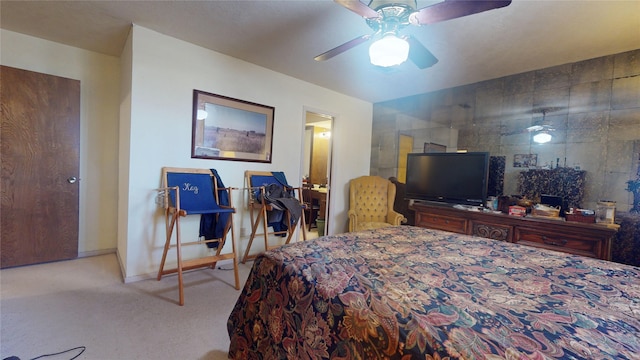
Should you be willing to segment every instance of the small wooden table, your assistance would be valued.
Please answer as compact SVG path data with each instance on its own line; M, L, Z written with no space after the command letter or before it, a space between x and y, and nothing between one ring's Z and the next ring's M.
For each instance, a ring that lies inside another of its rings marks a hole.
M324 219L326 212L326 204L327 192L327 188L312 188L310 192L311 199L314 200L318 200L318 203L320 207L318 214L318 218L323 219Z

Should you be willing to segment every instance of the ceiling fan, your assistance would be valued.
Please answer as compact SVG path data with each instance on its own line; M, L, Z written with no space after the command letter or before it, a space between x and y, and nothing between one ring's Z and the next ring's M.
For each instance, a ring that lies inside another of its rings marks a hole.
M542 125L533 125L526 128L525 131L530 132L550 131L555 131L555 127L554 129L551 125L544 124L540 124Z
M521 131L516 131L504 133L500 134L503 136L508 136L520 134L524 133L528 133L533 135L531 139L535 142L541 144L546 143L552 140L553 136L552 137L552 132L556 130L556 129L549 125L532 125Z
M505 132L500 135L505 136L507 136L528 133L550 132L557 130L555 128L550 125L546 124L534 124L522 130L518 130L509 132Z
M505 136L520 134L523 133L532 133L534 142L540 143L544 143L549 142L552 138L551 133L556 130L553 126L545 122L546 115L551 109L543 109L539 111L543 114L541 120L536 121L530 126L520 131L517 131L506 133L501 134Z
M422 69L432 66L438 62L437 58L418 41L413 36L401 35L401 30L410 25L420 26L470 15L507 6L511 3L511 0L504 1L466 0L445 0L417 10L417 0L372 0L368 6L358 0L334 0L335 2L365 18L373 33L360 36L315 57L316 62L327 60L369 40L375 38L376 40L369 49L370 56L373 64L384 67L398 65L408 58L417 66Z

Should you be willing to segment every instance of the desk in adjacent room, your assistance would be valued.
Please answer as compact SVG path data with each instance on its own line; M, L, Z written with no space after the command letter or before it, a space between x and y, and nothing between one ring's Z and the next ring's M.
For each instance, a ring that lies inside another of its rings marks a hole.
M326 204L327 192L327 188L312 188L310 192L311 199L313 200L317 200L320 207L318 215L318 218L323 219L324 219L326 212Z

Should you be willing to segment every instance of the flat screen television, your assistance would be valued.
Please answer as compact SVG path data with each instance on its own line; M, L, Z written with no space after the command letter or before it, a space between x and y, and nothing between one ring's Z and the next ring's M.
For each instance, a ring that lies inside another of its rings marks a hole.
M406 176L406 199L433 201L454 204L460 204L482 206L486 203L489 166L489 152L469 152L467 153L408 153Z

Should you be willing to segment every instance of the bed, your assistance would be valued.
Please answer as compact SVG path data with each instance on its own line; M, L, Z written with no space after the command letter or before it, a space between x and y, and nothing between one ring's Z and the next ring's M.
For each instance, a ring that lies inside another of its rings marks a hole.
M260 255L255 261L244 288L228 320L227 327L230 338L229 358L238 359L624 359L640 359L640 268L626 265L487 239L409 226L398 226L371 231L342 234L284 246Z

